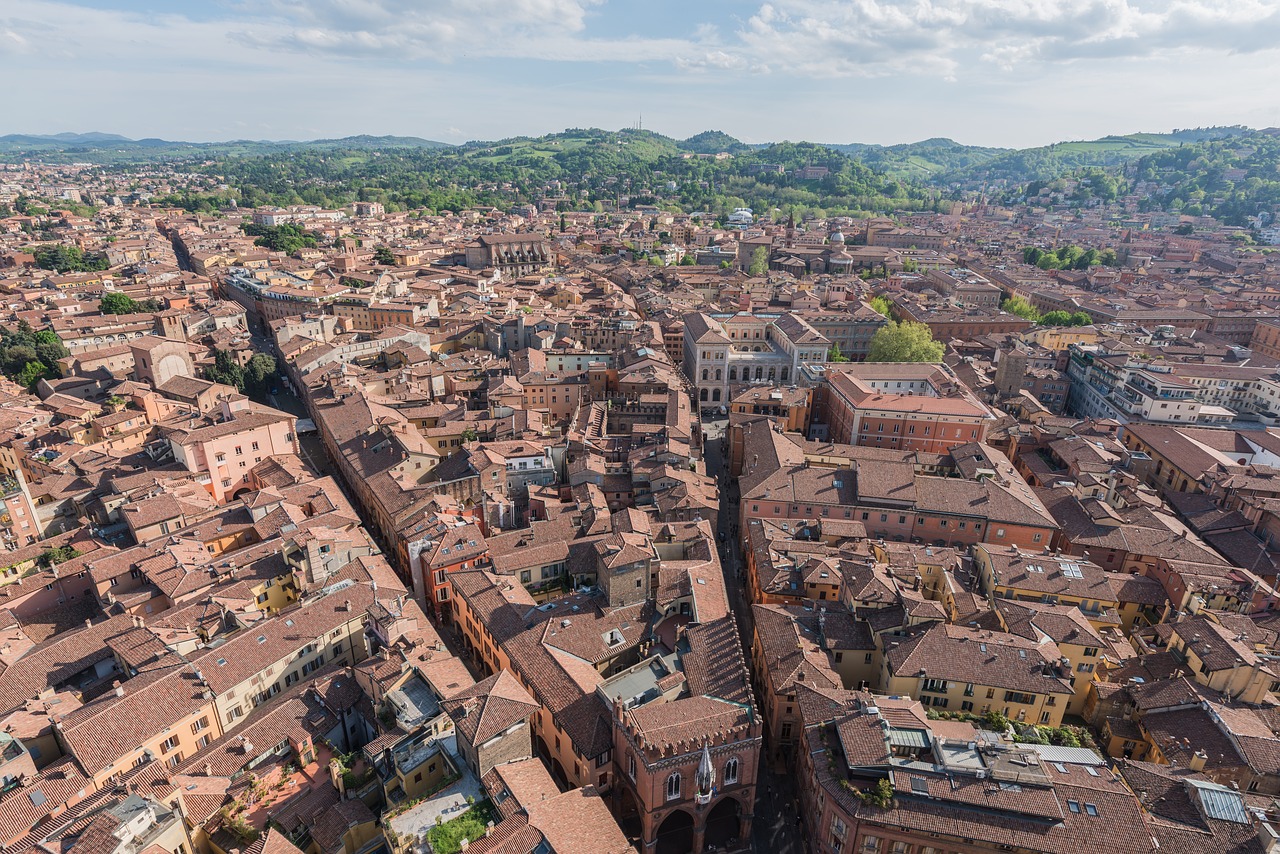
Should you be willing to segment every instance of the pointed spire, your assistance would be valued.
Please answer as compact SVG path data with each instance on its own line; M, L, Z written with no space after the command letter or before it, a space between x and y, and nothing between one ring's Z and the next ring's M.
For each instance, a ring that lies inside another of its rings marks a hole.
M704 742L702 755L695 778L698 794L711 794L715 781L715 775L708 744Z

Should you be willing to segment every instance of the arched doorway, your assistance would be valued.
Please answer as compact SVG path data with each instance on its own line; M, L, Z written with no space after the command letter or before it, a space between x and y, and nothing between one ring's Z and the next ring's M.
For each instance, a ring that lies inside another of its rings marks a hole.
M740 829L740 805L736 798L730 797L723 797L709 812L706 821L705 841L707 846L724 847L729 841L737 839Z
M621 786L621 793L618 808L618 817L620 826L629 841L634 842L640 839L643 833L643 823L635 797L629 788Z
M682 810L677 809L666 818L659 827L656 834L656 854L689 854L693 848L694 819L690 814Z

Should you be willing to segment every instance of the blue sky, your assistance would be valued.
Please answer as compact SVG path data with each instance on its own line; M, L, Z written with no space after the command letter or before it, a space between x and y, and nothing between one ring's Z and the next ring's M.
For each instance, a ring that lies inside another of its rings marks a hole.
M891 144L942 135L970 144L1021 146L1104 135L1215 124L1280 125L1280 87L1274 81L1280 42L1280 0L684 0L208 0L3 0L0 4L0 72L4 73L8 122L0 132L100 131L188 140L333 137L361 133L414 135L454 142L547 132L575 126L628 127L642 114L647 128L679 137L714 128L751 142L787 139Z

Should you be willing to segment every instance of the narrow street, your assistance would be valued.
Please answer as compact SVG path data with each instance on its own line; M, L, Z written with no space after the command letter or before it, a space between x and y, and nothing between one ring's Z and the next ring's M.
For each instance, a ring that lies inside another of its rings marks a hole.
M745 660L750 661L753 625L749 599L745 587L745 570L736 529L738 517L738 483L728 472L724 443L728 420L703 422L706 437L705 454L708 474L717 478L720 490L720 508L716 536L721 539L721 556L730 604L736 616ZM788 774L780 773L769 762L763 761L758 772L757 798L752 829L752 850L766 854L801 854L803 847L798 818L798 807L794 782ZM759 688L755 686L758 710L760 706Z

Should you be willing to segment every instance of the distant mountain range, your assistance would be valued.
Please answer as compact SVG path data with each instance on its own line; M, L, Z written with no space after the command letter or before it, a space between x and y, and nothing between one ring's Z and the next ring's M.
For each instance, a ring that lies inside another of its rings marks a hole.
M62 160L75 160L74 155L86 155L85 159L96 161L126 162L132 159L163 159L196 156L254 155L301 148L314 149L436 149L453 147L448 143L414 137L358 135L337 139L321 139L306 141L280 140L238 140L223 142L192 142L167 140L155 138L133 139L120 135L100 132L47 134L12 134L0 136L0 157L35 156L55 156Z
M1176 130L1170 133L1140 133L1082 141L1068 141L1040 147L1013 149L965 145L947 138L933 138L913 143L887 146L861 143L822 143L824 147L841 152L885 174L939 187L1001 186L1050 179L1084 167L1116 167L1157 152L1188 144L1277 133L1274 128L1260 131L1241 126ZM562 133L456 145L417 137L361 135L305 141L287 140L239 140L224 142L184 142L152 138L134 139L106 132L0 135L0 160L26 156L65 161L122 162L198 157L257 156L283 151L339 149L350 150L418 149L506 155L529 147L541 151L563 151L579 131L568 130ZM654 146L654 153L745 153L768 148L765 144L747 144L719 130L708 130L680 141L647 131L632 133L632 140Z

